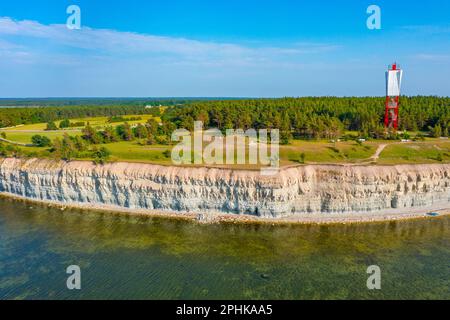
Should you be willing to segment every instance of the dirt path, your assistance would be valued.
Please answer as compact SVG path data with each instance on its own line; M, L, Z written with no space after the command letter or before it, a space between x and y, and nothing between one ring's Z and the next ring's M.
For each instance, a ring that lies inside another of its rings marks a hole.
M381 153L385 148L388 144L380 144L377 149L375 153L371 158L371 159L377 161L375 160L379 159L379 157Z
M31 147L36 146L33 144L22 143L18 142L9 140L8 139L0 138L0 141L6 142L11 144L20 146Z

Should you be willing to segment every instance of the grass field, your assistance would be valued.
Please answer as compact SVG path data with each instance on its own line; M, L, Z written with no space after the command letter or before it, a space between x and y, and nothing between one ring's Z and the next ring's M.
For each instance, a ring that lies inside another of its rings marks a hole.
M324 140L307 141L303 140L294 140L288 145L280 146L280 165L292 165L301 162L301 154L305 154L305 163L343 163L366 164L370 163L385 164L430 163L450 162L450 141L446 139L428 139L424 141L403 143L396 141L385 141L379 140L369 141L359 144L354 141L348 141L332 142ZM104 145L111 153L111 161L129 161L165 164L171 164L171 160L164 151L172 150L172 146L162 145L146 145L136 140L134 141L123 141ZM73 128L55 131L45 131L46 123L39 123L0 130L5 133L8 140L24 143L31 143L32 136L38 134L47 136L52 140L57 137L61 137L66 133L70 135L81 135L81 128ZM108 125L116 126L124 122L108 124L107 117L69 119L73 122L89 122L94 128L101 129ZM47 148L29 147L20 147L26 152L34 156L49 156ZM130 124L144 123L152 116L148 115L129 115L125 118L136 117L141 117L141 120L129 121ZM384 148L377 159L373 158L377 150L380 146Z
M295 140L289 145L280 147L280 159L292 162L297 162L301 153L305 153L305 158L307 162L331 163L352 162L359 162L370 158L380 143L381 142L369 142L363 145L359 145L355 142L351 141L332 143L328 141L307 141Z
M404 144L392 144L387 146L380 155L379 164L405 163L423 163L450 162L450 140L431 139L424 142L416 142Z
M157 145L153 145L149 146L145 145L141 145L136 141L126 142L126 141L118 142L104 145L112 154L111 161L129 161L144 162L166 164L171 164L171 159L162 154L167 150L171 150L171 146Z
M13 141L24 143L31 143L32 136L39 134L39 135L46 136L52 140L58 137L62 137L66 133L72 136L81 134L81 130L68 130L52 131L34 130L32 131L5 131L7 139Z

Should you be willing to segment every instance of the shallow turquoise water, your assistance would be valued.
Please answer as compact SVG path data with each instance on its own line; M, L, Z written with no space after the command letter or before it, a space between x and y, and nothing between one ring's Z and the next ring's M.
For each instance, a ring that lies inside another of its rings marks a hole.
M450 217L441 217L424 220L355 225L325 226L198 225L194 223L164 219L134 217L105 213L70 210L63 211L48 207L0 198L0 299L76 299L85 298L118 299L301 299L420 299L450 299ZM70 265L80 265L82 274L82 290L72 292L66 288L66 267ZM381 267L381 290L368 290L366 268L374 264Z

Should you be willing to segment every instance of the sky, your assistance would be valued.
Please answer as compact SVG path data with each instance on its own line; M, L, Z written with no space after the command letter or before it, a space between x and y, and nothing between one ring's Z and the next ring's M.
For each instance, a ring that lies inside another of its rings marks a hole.
M207 1L155 0L1 0L0 5L0 98L41 97L269 97L298 96L381 96L385 94L384 73L390 63L398 62L404 70L402 93L408 95L450 96L450 0L413 1L349 0L290 1L286 0L211 0ZM70 15L65 12L69 5L78 5L81 11L81 30L70 30L65 24ZM367 26L369 5L377 5L381 11L381 30L370 30Z

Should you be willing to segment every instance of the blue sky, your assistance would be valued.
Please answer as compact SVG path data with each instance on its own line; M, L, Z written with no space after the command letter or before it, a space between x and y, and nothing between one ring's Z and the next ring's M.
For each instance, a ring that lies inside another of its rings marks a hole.
M450 95L450 1L431 0L423 2L363 0L319 1L266 1L262 0L158 1L130 0L122 1L86 0L1 0L0 5L0 97L91 97L114 96L230 96L261 97L338 95L345 96L384 95L384 72L388 64L398 61L404 69L403 93L410 95ZM66 8L72 4L81 6L82 30L66 29ZM382 30L370 30L366 27L367 7L376 3L381 9Z

